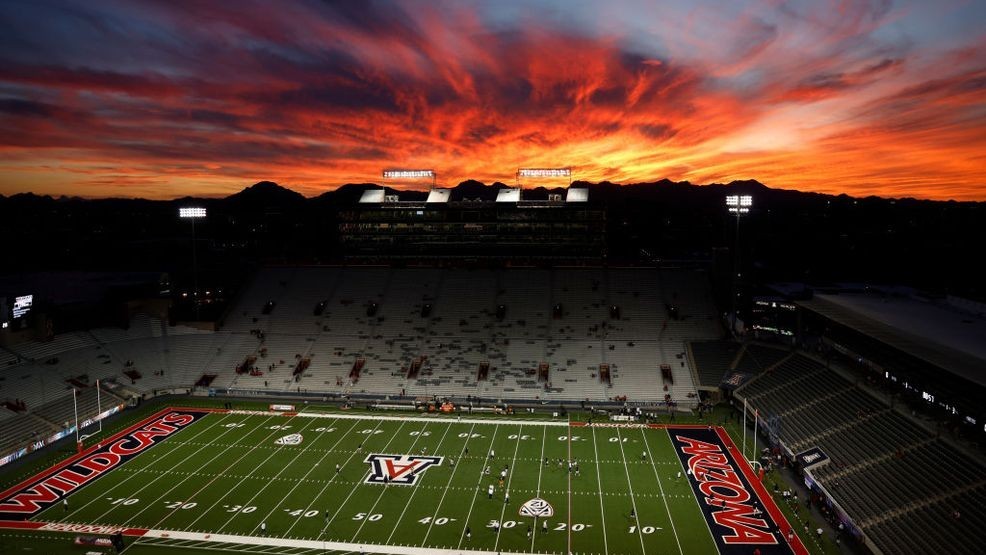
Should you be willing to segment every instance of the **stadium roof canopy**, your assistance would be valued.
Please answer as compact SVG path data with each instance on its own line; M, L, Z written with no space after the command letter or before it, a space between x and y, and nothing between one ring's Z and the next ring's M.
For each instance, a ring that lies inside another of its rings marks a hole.
M911 296L889 296L884 294L862 293L817 294L812 299L796 301L803 307L841 324L855 329L892 347L980 385L986 386L986 315L981 304L959 301L930 300Z

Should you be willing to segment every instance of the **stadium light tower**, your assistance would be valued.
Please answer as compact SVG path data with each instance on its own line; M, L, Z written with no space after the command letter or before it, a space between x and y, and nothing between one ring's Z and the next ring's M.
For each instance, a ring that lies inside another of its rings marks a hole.
M193 291L192 298L195 309L196 320L200 319L199 318L198 285L197 278L197 251L195 233L195 221L198 219L204 219L207 214L206 208L202 207L181 207L179 210L179 217L183 219L187 219L191 220L192 236L193 281Z
M738 285L738 281L740 276L739 243L740 220L743 215L748 214L753 204L753 197L750 195L727 195L725 199L726 206L728 211L736 216L736 224L733 267L731 305L732 309L731 332L735 337L736 331Z

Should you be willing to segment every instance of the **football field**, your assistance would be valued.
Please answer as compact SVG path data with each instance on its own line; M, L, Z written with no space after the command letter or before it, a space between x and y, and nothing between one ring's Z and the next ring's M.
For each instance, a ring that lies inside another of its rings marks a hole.
M592 425L547 420L363 413L275 413L174 408L163 411L79 456L1 494L0 518L27 528L72 532L125 530L129 553L247 551L269 553L377 552L398 554L457 553L654 554L663 553L804 553L799 540L789 545L784 536L788 526L722 430L700 426L659 427L635 424L597 423Z

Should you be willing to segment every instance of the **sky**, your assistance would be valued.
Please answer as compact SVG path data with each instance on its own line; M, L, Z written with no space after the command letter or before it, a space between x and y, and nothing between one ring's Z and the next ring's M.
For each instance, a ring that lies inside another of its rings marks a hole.
M441 186L468 179L513 184L519 167L572 167L575 179L629 183L668 179L707 183L755 178L771 187L840 194L986 201L986 2L981 0L855 1L658 1L568 0L342 1L0 0L0 194L29 193L59 195L164 198L228 195L260 180L271 180L310 196L350 182L380 182L384 168L434 168ZM394 186L426 188L429 182L395 182ZM550 179L523 185L563 185Z

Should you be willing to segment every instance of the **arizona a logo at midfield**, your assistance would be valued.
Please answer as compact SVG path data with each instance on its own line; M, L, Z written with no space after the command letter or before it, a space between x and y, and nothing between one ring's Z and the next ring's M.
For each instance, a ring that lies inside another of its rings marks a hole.
M414 485L419 475L423 474L426 469L434 465L441 465L444 457L432 456L369 454L364 461L371 464L371 471L364 483L404 485Z

